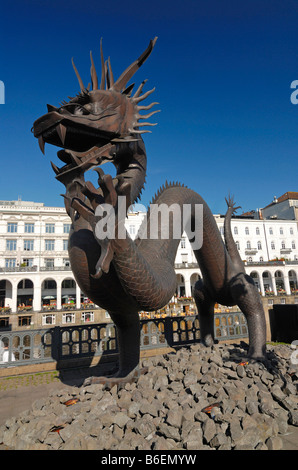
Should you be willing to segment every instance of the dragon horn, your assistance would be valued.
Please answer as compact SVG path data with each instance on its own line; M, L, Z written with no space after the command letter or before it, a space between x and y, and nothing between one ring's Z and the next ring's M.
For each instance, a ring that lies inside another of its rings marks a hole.
M114 79L112 70L111 66L110 57L108 59L109 72L110 78L110 83L112 87L114 83Z
M101 63L101 67L102 71L101 76L101 80L100 89L103 90L104 90L105 86L105 63L103 54L102 43L102 37L100 41L100 45Z
M125 87L127 83L150 55L156 42L157 38L156 36L153 40L150 40L150 42L147 48L140 57L127 68L121 75L111 88L119 92Z
M93 90L97 90L98 88L98 80L94 63L92 55L92 53L90 50L91 69L91 73L92 87Z
M71 59L74 70L78 79L81 90L82 92L85 88L83 84L83 82L74 63L73 58Z

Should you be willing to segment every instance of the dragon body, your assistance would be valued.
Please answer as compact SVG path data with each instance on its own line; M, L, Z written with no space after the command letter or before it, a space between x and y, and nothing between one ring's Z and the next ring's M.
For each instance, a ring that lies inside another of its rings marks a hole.
M101 46L102 73L99 81L91 54L91 68L92 90L86 89L76 68L73 64L81 89L78 95L57 107L48 105L48 113L34 122L33 130L43 153L46 142L63 148L56 154L64 164L60 169L52 163L57 179L67 188L64 195L65 207L73 222L69 236L69 257L75 278L82 291L95 303L108 311L117 328L119 351L119 369L113 378L92 378L93 381L113 380L118 382L134 377L138 374L140 339L139 310L153 311L162 307L174 296L176 286L174 263L180 239L187 226L196 227L196 205L203 207L201 224L202 244L194 253L201 269L203 279L197 282L193 293L199 313L201 340L208 346L214 341L214 303L218 302L225 305L238 305L247 318L249 334L249 356L256 359L264 359L266 331L264 313L260 297L252 279L246 273L231 233L231 218L236 209L232 199L227 200L228 208L225 220L225 244L223 241L209 207L199 194L178 183L166 183L158 192L149 206L165 206L191 207L187 218L176 219L173 215L168 218L169 235L175 229L179 236L164 238L160 236L163 229L162 221L155 227L156 237L150 237L153 216L149 209L145 226L141 226L139 236L133 241L127 234L120 236L128 208L139 199L145 183L147 158L142 134L150 131L142 130L142 126L154 125L147 121L157 110L144 115L139 112L150 110L156 103L140 105L155 89L142 93L145 80L132 96L133 85L127 86L128 82L150 54L156 42L156 37L141 56L126 69L115 82L109 59L105 63ZM103 215L97 211L107 204L113 209L115 216L115 236L103 238L98 236L97 224L103 221ZM92 168L98 172L98 188L85 179L85 173ZM116 176L105 175L100 167L104 162L112 162L116 168ZM124 201L125 211L120 211L120 199Z

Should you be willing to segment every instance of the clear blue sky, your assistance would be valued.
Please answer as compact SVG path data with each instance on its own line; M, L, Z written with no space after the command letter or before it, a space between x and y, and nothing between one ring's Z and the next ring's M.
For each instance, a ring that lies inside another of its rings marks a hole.
M139 0L114 1L90 0L86 2L75 0L16 0L2 3L0 14L0 78L5 84L5 104L0 105L0 145L1 167L0 199L13 200L19 198L41 202L51 206L63 206L61 194L64 188L54 177L49 161L59 162L56 156L57 148L46 145L46 157L42 154L30 130L34 121L46 112L46 103L55 105L78 92L79 88L71 63L72 56L85 83L90 81L89 51L93 50L93 56L99 69L99 43L102 36L105 56L110 56L115 77L143 52L151 38L158 36L158 40L151 56L133 78L137 85L145 78L149 79L145 91L155 86L154 101L159 101L162 112L156 115L158 123L151 134L144 135L148 159L147 185L142 200L146 206L154 193L165 180L182 182L201 194L214 213L223 213L226 209L224 198L230 191L245 211L264 206L287 191L298 191L297 172L298 134L298 106L291 103L291 82L298 79L298 4L296 0L229 1L221 0L153 0L144 3Z

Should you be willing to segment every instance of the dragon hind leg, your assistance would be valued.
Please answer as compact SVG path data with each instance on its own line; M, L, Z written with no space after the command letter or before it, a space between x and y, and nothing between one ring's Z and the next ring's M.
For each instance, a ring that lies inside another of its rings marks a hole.
M265 361L266 357L266 326L265 315L259 293L252 279L244 273L239 273L231 279L229 284L230 292L235 302L244 314L247 320L249 337L249 347L248 356L252 359Z
M215 302L210 296L202 281L203 280L198 280L194 287L193 295L195 300L198 311L200 327L200 332L201 342L207 346L211 346L214 342L214 308Z
M142 369L139 367L140 351L140 328L139 315L137 311L132 310L129 312L121 312L119 313L109 312L111 317L115 324L117 329L117 338L119 353L119 370L112 376L93 376L85 380L84 385L99 384L103 384L107 387L110 388L116 385L121 387L127 383L133 382L137 380L139 376L147 371L146 367Z

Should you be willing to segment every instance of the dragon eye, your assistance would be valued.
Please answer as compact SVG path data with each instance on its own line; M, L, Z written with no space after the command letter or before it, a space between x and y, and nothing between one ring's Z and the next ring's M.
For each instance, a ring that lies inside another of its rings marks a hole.
M97 114L101 113L103 111L101 106L100 103L96 102L94 104L94 113Z
M73 114L80 115L85 115L90 113L83 107L76 106L74 111Z
M79 115L86 115L90 114L87 108L77 103L68 103L62 106L61 106L60 110L63 112L64 110L72 114Z

